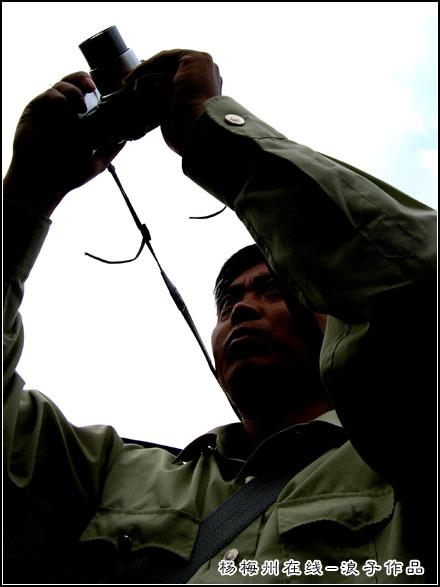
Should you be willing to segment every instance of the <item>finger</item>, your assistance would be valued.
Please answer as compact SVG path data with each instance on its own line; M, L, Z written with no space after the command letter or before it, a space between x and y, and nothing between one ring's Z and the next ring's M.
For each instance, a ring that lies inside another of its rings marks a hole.
M66 82L59 82L51 88L31 101L26 108L23 115L32 115L32 113L44 116L58 116L70 112L71 116L87 110L83 94L79 88Z
M182 55L188 53L192 53L192 51L181 49L176 49L174 50L163 51L153 56L147 60L142 62L138 67L140 69L147 69L155 72L160 71L171 71L172 69L177 67L178 62Z
M167 73L174 74L178 67L180 58L187 53L194 53L193 51L178 49L175 50L163 51L138 65L126 78L126 82L132 77L136 77L150 73Z
M54 94L51 96L54 100L58 99L60 100L64 99L66 103L66 106L72 109L76 112L85 112L87 108L85 103L84 94L80 88L72 84L65 81L61 81L52 86L52 92L57 92L58 95Z
M81 89L84 93L88 93L95 90L96 86L91 77L87 72L82 71L78 71L70 74L62 78L61 82L66 82L75 86Z

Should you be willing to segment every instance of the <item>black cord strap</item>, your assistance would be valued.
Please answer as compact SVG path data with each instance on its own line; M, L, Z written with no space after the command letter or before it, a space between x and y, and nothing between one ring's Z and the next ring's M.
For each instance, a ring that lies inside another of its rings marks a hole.
M107 264L120 264L132 262L139 257L145 245L147 246L154 258L160 270L162 277L171 296L179 310L182 314L189 327L196 339L208 363L210 369L217 380L217 375L208 352L200 336L188 310L180 294L177 289L168 277L162 268L154 251L151 244L151 235L146 225L141 223L116 173L114 166L110 164L107 169L111 174L119 188L132 216L137 227L142 235L142 240L141 245L135 257L131 259L120 261L110 261L88 253L84 254L94 259Z
M216 212L209 215L203 216L191 216L188 218L193 219L203 220L212 218L220 214L225 210L226 210L227 206L225 205L222 209Z
M119 261L113 261L107 260L89 253L85 252L85 255L90 257L101 262L108 264L120 264L129 263L136 260L139 256L143 249L146 243L145 244L145 239L143 239L140 247L136 256L131 259Z

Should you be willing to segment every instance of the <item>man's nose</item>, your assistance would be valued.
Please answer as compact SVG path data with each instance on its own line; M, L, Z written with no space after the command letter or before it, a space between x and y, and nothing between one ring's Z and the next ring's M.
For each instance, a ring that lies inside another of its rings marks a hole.
M234 306L231 313L231 323L233 327L243 322L250 320L258 320L262 314L261 308L256 299L247 298L237 302Z

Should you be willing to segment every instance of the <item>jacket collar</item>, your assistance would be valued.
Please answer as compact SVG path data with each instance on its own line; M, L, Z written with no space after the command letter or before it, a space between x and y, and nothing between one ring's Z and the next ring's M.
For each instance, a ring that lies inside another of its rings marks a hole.
M217 450L223 453L222 448L240 436L242 429L242 424L237 422L220 426L198 437L188 444L177 456L174 462L181 461L189 461L200 456L201 453L213 452ZM298 424L277 433L272 436L286 436L292 430L307 427L314 422L323 422L337 427L342 430L342 426L335 410L331 410L304 424Z

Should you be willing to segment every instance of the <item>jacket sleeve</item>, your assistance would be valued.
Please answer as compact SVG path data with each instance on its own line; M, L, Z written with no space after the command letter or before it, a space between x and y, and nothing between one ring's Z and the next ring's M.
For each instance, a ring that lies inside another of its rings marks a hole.
M102 426L85 427L79 428L70 424L56 406L46 397L37 391L24 390L24 382L16 371L23 344L23 329L19 308L23 295L25 282L34 264L49 229L50 220L13 202L4 201L4 312L3 321L4 399L4 446L5 511L13 516L12 528L20 534L20 513L24 515L32 502L43 508L45 521L59 518L58 508L65 512L64 504L69 503L70 519L64 519L66 527L70 523L81 526L87 513L87 505L95 502L101 489L104 476L123 442L111 428Z
M433 482L435 437L436 305L436 215L434 211L392 187L352 167L289 140L230 98L216 97L207 101L204 113L194 125L185 147L183 162L184 172L197 183L235 211L265 255L270 265L291 293L309 308L329 316L321 354L321 375L344 428L363 459L403 492L414 489L415 481L408 463L413 462Z

